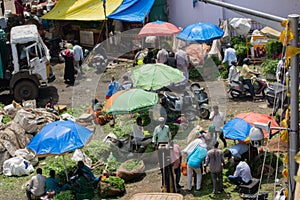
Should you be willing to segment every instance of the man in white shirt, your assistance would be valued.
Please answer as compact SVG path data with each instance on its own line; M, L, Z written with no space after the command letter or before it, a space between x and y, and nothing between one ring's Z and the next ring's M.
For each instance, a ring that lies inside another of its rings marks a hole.
M212 124L215 128L215 132L219 135L219 137L222 141L224 145L224 147L227 147L227 144L222 131L222 127L224 126L226 120L224 115L221 111L220 113L219 110L218 106L214 105L216 106L213 106L213 110L210 114L209 119L211 120Z
M45 194L46 181L46 177L42 175L42 169L40 168L36 169L37 175L33 176L29 182L26 187L26 195L28 200L30 200L32 199L31 195L34 195L35 197L39 197Z
M74 43L73 49L74 59L74 66L78 72L78 74L82 73L81 64L80 66L80 61L83 61L84 57L83 55L83 51L81 46L79 46L79 42L75 40Z
M238 158L234 160L238 162L239 162L234 173L234 175L229 175L228 178L230 181L232 183L236 185L237 185L237 189L236 187L237 190L241 184L246 184L244 185L250 184L252 179L251 172L249 165L244 161L241 159Z
M136 146L140 145L145 147L149 144L150 144L152 140L152 136L145 136L144 134L144 130L142 124L142 119L141 117L137 117L136 122L137 123L133 125L133 137L132 141Z

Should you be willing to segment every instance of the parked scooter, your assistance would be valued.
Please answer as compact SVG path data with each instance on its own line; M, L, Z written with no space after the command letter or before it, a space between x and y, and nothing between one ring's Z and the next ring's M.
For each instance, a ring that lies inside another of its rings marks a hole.
M237 81L233 81L233 82L229 84L229 88L228 93L234 98L238 98L242 96L245 96L251 93L250 92L248 85L244 84L243 85L241 81L235 82ZM265 97L265 93L264 91L267 87L268 84L266 80L262 79L259 73L258 73L253 77L252 78L252 83L254 87L254 92L256 95L261 94Z
M275 101L275 97L283 96L281 95L286 92L286 86L280 83L274 83L272 84L268 84L267 88L265 89L266 99L270 106L273 106Z
M174 114L177 116L176 118L180 116L180 114L184 114L186 118L188 121L192 121L196 119L197 113L197 111L196 106L193 106L193 98L186 90L184 93L182 97L176 96L165 91L162 94L161 100L161 104L165 107L167 114L173 113Z
M197 105L199 110L199 114L200 118L206 119L209 117L210 113L210 109L211 109L209 105L209 101L207 93L205 92L205 88L200 86L200 84L195 82L191 84L190 89L193 94L198 105Z

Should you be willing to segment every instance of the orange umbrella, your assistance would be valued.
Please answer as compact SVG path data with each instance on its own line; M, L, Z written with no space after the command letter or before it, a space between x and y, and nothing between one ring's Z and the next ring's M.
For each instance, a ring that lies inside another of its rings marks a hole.
M120 91L119 91L114 94L108 99L103 107L102 112L107 113L109 109L112 105L113 103L117 98L119 96L127 90L122 90Z

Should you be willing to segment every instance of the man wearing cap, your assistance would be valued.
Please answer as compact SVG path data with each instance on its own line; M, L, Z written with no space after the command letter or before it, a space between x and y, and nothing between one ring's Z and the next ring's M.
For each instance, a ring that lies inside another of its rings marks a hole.
M170 142L172 137L169 128L169 126L165 125L165 119L162 117L160 117L159 120L159 125L155 127L152 139L152 143L157 146L159 143L166 142Z

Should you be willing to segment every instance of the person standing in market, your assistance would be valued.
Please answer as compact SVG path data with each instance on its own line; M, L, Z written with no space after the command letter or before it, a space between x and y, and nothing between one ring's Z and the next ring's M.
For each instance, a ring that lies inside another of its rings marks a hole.
M210 114L209 119L210 119L212 124L215 128L215 132L216 132L220 139L223 143L224 147L227 147L227 143L224 137L223 130L222 132L222 128L224 125L226 120L224 114L221 112L219 112L219 109L217 105L215 105L214 107L213 105L213 110Z
M182 158L181 149L179 145L178 144L174 144L173 147L172 157L173 163L173 167L176 179L175 177L175 180L177 189L183 188L182 184L181 186L180 184L181 172L181 168Z
M180 46L178 51L175 53L176 65L178 69L182 71L185 77L185 79L183 83L187 84L189 77L188 70L189 62L189 58L186 52L184 51L182 46Z
M46 181L46 177L43 175L42 174L42 170L41 168L37 168L36 172L37 174L31 178L27 185L26 186L26 192L27 200L31 200L33 195L36 197L40 197L45 194Z
M209 150L206 156L205 163L204 167L209 166L209 170L211 174L211 178L213 183L213 194L216 194L224 191L223 186L223 177L222 170L225 165L224 157L222 152L219 148L218 150L219 142L216 142L213 149Z
M167 62L168 57L168 53L166 49L163 47L162 49L158 51L157 56L157 63L159 63L166 64Z
M233 48L232 47L230 43L227 43L226 45L226 49L224 53L224 57L222 63L223 65L226 62L228 62L229 69L232 65L232 62L235 61L237 61L237 58L235 49Z
M111 81L108 87L108 89L106 95L106 99L108 99L114 94L119 91L119 85L118 81L116 81L114 76L112 76L111 79Z
M165 125L165 118L163 117L161 117L157 120L159 121L159 125L155 127L152 139L152 143L156 146L158 146L159 143L167 143L171 141L172 139L171 132L170 134L169 126L167 125Z
M78 73L79 74L83 73L82 70L81 66L81 62L82 62L84 58L83 53L82 47L80 46L78 41L76 40L75 39L73 48L74 58L74 66Z
M75 79L74 59L74 56L70 49L65 49L61 54L63 57L65 61L64 76L65 83L67 83L69 85L74 85Z

